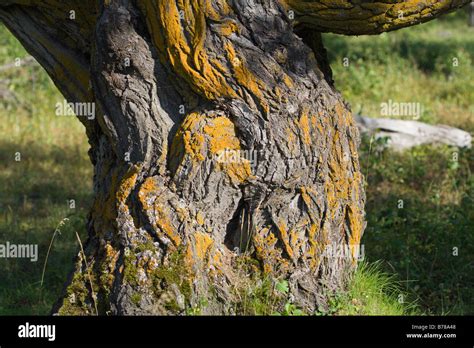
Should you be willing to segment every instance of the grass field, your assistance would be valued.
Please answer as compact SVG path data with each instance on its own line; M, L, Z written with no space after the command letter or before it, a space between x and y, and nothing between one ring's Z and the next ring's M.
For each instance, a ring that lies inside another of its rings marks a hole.
M87 155L88 144L82 125L73 117L56 117L55 104L64 100L40 66L26 66L2 72L0 76L0 89L9 91L0 101L0 243L8 242L20 244L39 244L39 261L0 259L0 314L47 314L62 288L77 248L74 230L85 236L84 223L91 199L92 168ZM4 28L0 26L0 66L10 63L27 55L23 48ZM56 237L50 254L43 286L40 286L43 265L49 244L55 230L62 220L61 234ZM75 200L75 209L70 209L70 200ZM21 157L21 161L15 161L17 152Z
M474 314L474 203L474 181L472 177L474 151L443 146L422 146L403 153L394 153L365 138L361 147L361 163L367 179L367 228L363 240L367 262L357 272L347 293L336 296L328 312L319 314ZM47 314L59 294L78 248L74 232L85 238L84 223L92 195L92 169L87 156L88 145L82 126L75 118L55 116L55 104L64 100L39 66L28 66L0 72L0 193L0 242L39 243L40 257L38 262L0 260L0 314ZM460 12L424 25L378 36L350 38L325 34L325 42L330 55L336 84L356 113L378 117L381 103L389 100L421 103L425 110L421 120L430 123L443 123L474 132L474 28L467 28L465 13ZM27 54L5 28L0 27L0 66L11 63ZM58 225L61 233L56 236L49 256L43 287L40 282L47 249ZM344 58L349 58L349 67L343 65ZM74 200L75 208L70 208L70 200Z

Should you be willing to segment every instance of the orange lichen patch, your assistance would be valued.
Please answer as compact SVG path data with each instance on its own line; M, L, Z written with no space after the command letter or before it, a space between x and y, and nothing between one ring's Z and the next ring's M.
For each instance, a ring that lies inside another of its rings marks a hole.
M294 86L294 84L292 80L289 76L285 74L283 78L283 81L288 88L293 88Z
M119 258L120 252L112 247L109 242L104 246L104 251L105 257L101 264L101 267L103 271L99 279L102 284L102 287L109 289L112 287L115 277L114 272L118 258Z
M403 17L410 15L417 15L422 16L434 11L441 9L453 1L443 0L407 0L405 1L399 2L393 5L388 12L388 15L393 16L401 21L405 18L399 18L401 11L404 15Z
M156 187L155 179L152 177L147 177L140 187L140 189L138 195L139 200L141 203L144 210L148 210L151 208L149 203L147 200L150 194L157 190L157 185Z
M118 202L118 204L125 204L127 199L130 194L131 191L135 186L137 179L139 171L139 166L133 166L123 177L116 192L116 198Z
M286 223L282 220L280 220L277 225L280 235L282 244L283 242L284 248L289 257L292 259L294 258L294 252L291 246L290 245L289 235L287 229Z
M166 64L170 64L175 71L190 84L195 91L211 100L223 97L236 97L236 93L226 81L225 77L211 63L205 47L206 31L207 31L206 16L212 16L216 21L220 14L206 1L204 5L198 0L183 1L179 0L168 0L166 1L139 1L140 8L146 13L147 24L150 29L155 46L159 51L161 60ZM183 12L185 19L181 18Z
M199 133L198 130L206 121L205 115L195 112L186 116L186 117L176 133L171 146L170 156L173 160L177 161L186 154L193 160L203 161L205 157L205 149L204 144L205 140L203 134Z
M213 248L213 250L211 254L209 258L208 264L208 268L210 276L219 276L224 274L224 270L227 268L226 257L220 250L214 250L216 248Z
M296 228L291 229L289 233L289 243L294 253L294 258L297 259L301 256L301 251L303 248L306 241L305 242L304 236L305 232L304 228L298 228L294 227Z
M332 138L333 145L332 150L332 156L331 158L339 163L342 161L342 147L340 143L339 144L340 136L340 132L336 130Z
M233 71L233 75L239 84L243 87L257 99L265 112L269 113L269 106L267 101L262 92L267 88L266 84L253 74L246 66L244 58L238 56L233 46L229 41L224 44L224 48L226 51L228 60L232 67ZM243 99L244 97L241 91L240 95Z
M339 202L336 198L335 190L335 186L333 182L326 182L325 187L325 191L328 208L328 216L332 219L334 219L337 211L339 207Z
M195 158L199 161L203 161L205 157L204 156L202 152L204 140L204 136L201 134L193 134L190 132L186 132L183 139L184 141L185 149L186 153L191 155L191 157Z
M300 190L301 196L308 209L310 210L312 206L312 201L310 196L308 193L308 188L304 187L300 187Z
M337 103L334 108L334 110L337 116L337 121L339 126L342 127L348 127L353 126L353 118L351 113L343 103Z
M198 212L196 215L196 220L198 224L202 226L202 224L203 226L205 221L203 216L201 212Z
M222 266L224 257L223 253L219 250L217 250L213 253L212 258L212 264L214 265L215 269L219 274L220 271L220 267Z
M181 244L181 238L175 228L171 218L172 214L171 207L166 197L163 193L163 189L158 184L155 177L149 177L144 180L139 189L138 198L145 212L150 216L155 218L151 219L159 237L169 239L176 248Z
M318 242L318 236L317 234L319 230L319 224L312 223L307 230L308 242L309 246L306 252L306 257L309 261L309 266L310 264L311 269L316 269L320 261L322 251L320 246Z
M224 170L227 174L233 183L242 183L249 179L253 177L251 171L250 162L244 160L242 160L246 162L240 163L230 163L224 166Z
M336 113L339 117L339 119L343 119L346 113L346 108L344 107L342 103L336 103L335 107L335 111Z
M360 243L364 226L364 213L362 209L358 206L352 203L347 206L347 216L349 221L351 233L350 235L349 242L354 260L357 258L357 247ZM354 179L351 186L351 192L350 192L352 200L356 202L360 199L360 191L362 187L362 175L358 172L354 175Z
M210 122L204 127L204 131L209 137L209 146L210 152L214 155L220 154L222 151L231 150L240 150L240 142L236 135L235 127L231 120L226 117L222 116L210 120Z
M275 86L273 92L273 93L276 98L274 99L281 100L282 94L282 90L279 86Z
M111 243L107 243L104 249L105 250L105 254L107 259L112 259L116 257L114 256L118 256L118 252L109 244Z
M319 131L319 135L324 135L325 133L324 129L323 128L322 123L324 119L324 113L319 111L318 116L314 115L311 116L311 124L314 130L318 129L317 130Z
M159 204L161 203L155 201L154 210L156 217L156 224L162 234L168 238L172 241L175 247L178 247L181 243L181 238L174 228L169 217L169 207L165 206L166 202L163 204Z
M213 5L213 1L206 1L204 5L205 7L206 5L206 14L207 18L211 19L214 21L218 21L222 17L219 11L218 10L220 7L221 9L224 4L226 12L227 11L231 10L230 9L228 5L222 2L222 0L218 0L216 4L217 6L217 10ZM229 13L228 11L227 14Z
M139 7L146 15L147 26L151 34L154 45L157 49L161 61L168 66L179 76L186 81L195 92L209 100L219 100L233 98L240 98L248 101L249 97L260 106L263 111L267 113L271 110L267 99L273 88L268 86L246 62L245 55L241 53L228 37L241 31L238 21L233 19L232 10L227 1L223 0L204 1L200 0L184 0L150 1L138 0ZM289 89L294 87L294 83L290 76L286 74L278 64L268 61L266 68L283 81L283 85ZM209 44L208 35L215 35L219 37L218 44L226 53L215 58L215 52L211 53L207 45Z
M288 148L289 149L291 154L294 155L297 153L298 148L298 144L296 140L297 139L295 134L291 128L289 127L286 128L286 132Z
M121 177L121 168L117 167L113 168L108 175L111 177L111 182L106 196L97 196L93 203L92 214L98 219L94 219L97 231L104 231L111 227L112 223L117 217L118 212L128 212L128 207L126 204L128 197L135 186L138 175L140 169L139 166L133 166L130 170Z
M106 225L117 217L116 203L115 194L117 189L118 177L119 168L115 166L109 174L111 178L111 182L108 194L107 193L106 197L101 196L97 196L94 201L93 205L92 214L100 218L95 221L99 222L103 221ZM98 232L102 230L102 228L97 228Z
M198 232L193 235L194 243L194 248L195 254L200 260L204 260L214 242L210 235L205 233Z
M261 230L256 232L253 237L253 244L255 248L256 252L256 256L263 264L263 271L267 274L272 273L276 270L279 269L284 271L288 266L288 261L281 257L281 251L276 246L278 240L271 230L268 228L264 228Z
M352 205L347 205L347 214L350 226L351 233L349 239L349 245L354 261L357 259L358 255L357 256L358 247L360 243L362 235L363 227L363 219L364 215L362 211L356 207Z
M311 131L309 119L308 112L307 108L303 108L298 124L301 132L304 143L308 145L311 144Z
M191 273L193 277L200 277L207 273L210 277L222 275L224 269L228 263L229 259L222 251L216 248L215 242L211 235L205 232L197 231L189 236L187 239L187 245L185 250L184 259L187 268Z
M354 142L349 142L349 148L353 167L357 170L359 171L360 169L360 167L358 159L358 155L357 144ZM363 179L364 178L361 178L361 182Z
M325 184L326 197L328 204L328 215L334 218L336 214L345 217L349 234L348 243L353 255L353 262L356 262L357 252L364 226L364 217L363 208L359 206L361 198L359 193L362 188L362 177L359 171L358 158L353 141L349 141L347 145L349 149L348 153L344 154L343 142L345 138L340 138L340 133L351 126L351 116L344 106L338 104L335 107L335 122L340 130L336 130L332 138L328 167L329 167L329 179Z
M191 162L198 161L204 161L206 157L217 159L217 169L226 173L232 182L237 183L241 183L248 179L252 176L250 162L241 155L240 141L237 137L235 127L231 120L227 117L223 116L212 117L197 113L193 113L188 115L176 134L172 144L170 153L172 159L171 168L175 170L179 167L179 164L189 158Z
M222 35L226 37L227 37L234 33L240 34L240 29L236 22L231 20L225 20L221 22L221 23L214 26L214 30L216 30Z
M214 241L210 234L198 231L191 235L189 237L186 248L185 259L189 269L194 269L197 273L205 266L207 271L212 263L213 267L214 268L218 268L221 262L221 255L216 255L218 254L216 250L214 250Z
M349 166L348 162L344 160L343 151L339 131L336 130L332 138L330 157L328 166L329 168L329 175L330 181L326 183L326 194L331 214L333 215L341 208L341 202L348 201L350 198L350 191L353 179L352 176L352 170Z

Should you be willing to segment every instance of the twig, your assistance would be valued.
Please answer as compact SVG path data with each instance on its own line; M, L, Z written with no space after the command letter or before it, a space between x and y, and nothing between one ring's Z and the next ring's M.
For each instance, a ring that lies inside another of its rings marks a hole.
M82 243L80 237L76 231L75 233L81 249L81 252L83 256L86 267L89 283L90 284L92 297L96 313L97 316L98 314L98 310L96 301L96 297L95 293L93 289L92 279L91 277L89 265L88 266L86 255L84 251Z
M49 256L56 234L61 234L60 227L62 227L63 226L65 222L69 220L68 218L64 218L64 219L60 221L54 232L51 240L49 246L46 257L43 267L42 275L41 280L41 288L43 285L46 268L47 263Z

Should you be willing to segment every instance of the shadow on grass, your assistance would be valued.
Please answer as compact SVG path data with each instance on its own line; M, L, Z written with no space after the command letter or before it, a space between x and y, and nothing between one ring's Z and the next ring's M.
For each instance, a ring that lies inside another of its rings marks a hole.
M455 166L451 165L449 158L451 150L447 147L431 148L426 147L413 150L403 155L388 152L377 158L371 158L367 191L367 226L363 240L366 255L369 261L382 260L386 271L397 273L406 290L411 296L410 300L417 300L421 311L432 314L474 314L474 258L474 235L471 230L474 225L474 182L471 175L473 150L461 150L459 155L462 160ZM363 151L362 164L366 159L366 155Z
M92 193L91 187L92 167L87 158L79 147L63 148L36 143L21 145L3 140L0 144L0 181L2 185L0 192L0 243L27 244L38 244L38 262L32 262L28 259L0 259L0 314L6 315L15 314L47 314L60 292L68 273L72 267L72 260L78 251L75 230L85 239L85 221L90 204ZM41 275L49 244L55 230L62 220L63 224L60 228L61 234L57 235L50 253L43 287L40 286ZM18 151L21 155L21 161L15 162L15 155ZM70 200L74 200L75 207L71 209Z
M474 262L472 258L474 251L472 228L473 223L472 216L464 216L473 206L469 204L456 205L430 205L412 196L401 196L389 195L370 200L367 209L368 226L363 241L369 261L383 260L388 271L398 273L400 280L404 283L406 291L415 298L423 311L436 314L474 314L474 290L471 286L474 282ZM400 199L404 201L405 208L401 209L395 207Z

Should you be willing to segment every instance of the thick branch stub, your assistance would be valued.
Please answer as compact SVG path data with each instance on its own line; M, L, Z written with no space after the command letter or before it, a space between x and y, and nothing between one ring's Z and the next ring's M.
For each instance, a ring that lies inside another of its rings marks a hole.
M386 0L382 1L364 0L279 0L289 11L294 11L295 17L295 25L309 28L322 32L329 32L347 35L356 35L377 34L415 25L429 21L468 4L471 0Z

